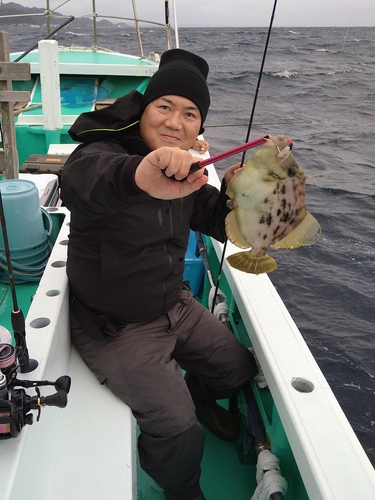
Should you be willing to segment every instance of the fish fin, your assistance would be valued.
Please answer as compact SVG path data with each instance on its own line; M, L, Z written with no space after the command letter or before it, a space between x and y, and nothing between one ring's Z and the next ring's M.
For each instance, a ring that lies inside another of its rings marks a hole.
M246 249L251 246L246 240L243 236L239 227L236 216L236 212L233 210L226 216L225 223L225 228L228 239L234 244L240 248Z
M322 231L321 227L317 220L308 212L307 212L304 218L298 226L289 234L284 238L272 245L269 246L274 249L293 249L298 248L302 246L309 246L315 244L319 239L321 235Z
M226 258L227 262L234 268L244 272L259 275L257 274L267 273L277 269L277 263L273 258L266 254L262 257L255 257L250 254L252 253L248 251L246 252L239 252L231 255Z

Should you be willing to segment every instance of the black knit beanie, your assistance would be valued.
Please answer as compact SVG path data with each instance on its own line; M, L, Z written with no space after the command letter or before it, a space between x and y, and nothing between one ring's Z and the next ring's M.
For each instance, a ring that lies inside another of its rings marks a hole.
M142 112L149 103L162 96L169 95L176 95L184 97L194 102L200 111L202 121L201 127L205 121L210 103L210 97L206 81L209 69L207 62L201 57L182 49L172 49L163 53L160 62L159 68L150 80L143 97Z

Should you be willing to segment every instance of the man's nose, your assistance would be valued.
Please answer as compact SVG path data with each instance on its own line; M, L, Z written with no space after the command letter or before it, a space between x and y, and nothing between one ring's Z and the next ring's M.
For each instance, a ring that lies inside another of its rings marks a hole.
M174 129L180 128L182 120L181 121L181 116L180 112L176 111L170 113L167 120L166 119L166 124L172 128L176 128Z

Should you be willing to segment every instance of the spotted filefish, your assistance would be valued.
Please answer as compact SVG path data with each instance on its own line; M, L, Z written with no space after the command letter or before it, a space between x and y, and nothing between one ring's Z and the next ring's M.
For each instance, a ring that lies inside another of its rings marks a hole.
M226 258L231 266L244 272L256 274L266 273L277 269L276 261L265 253L268 247L275 249L292 249L316 243L321 235L321 227L317 220L307 211L305 199L305 182L307 177L295 160L291 151L293 144L292 140L280 135L273 137L269 136L268 140L234 176L229 183L226 193L229 197L228 206L233 210L226 216L225 224L227 237L237 247L249 250L232 254Z

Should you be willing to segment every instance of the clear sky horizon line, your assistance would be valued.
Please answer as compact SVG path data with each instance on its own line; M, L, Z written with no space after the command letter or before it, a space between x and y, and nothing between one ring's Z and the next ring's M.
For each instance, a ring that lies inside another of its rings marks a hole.
M315 0L308 2L301 0L278 0L272 26L285 28L322 27L375 27L375 0ZM201 0L197 2L190 0L174 0L178 27L264 27L269 26L275 0L230 0ZM136 0L137 18L164 23L165 19L164 0ZM55 10L64 15L72 15L77 17L92 13L92 0L70 0L62 5L63 0L49 0L50 9ZM130 0L121 2L117 0L95 0L96 11L99 16L106 15L114 16L133 17L132 3ZM16 3L29 7L46 8L46 0L20 0ZM174 4L171 0L169 8L172 25L174 24Z

